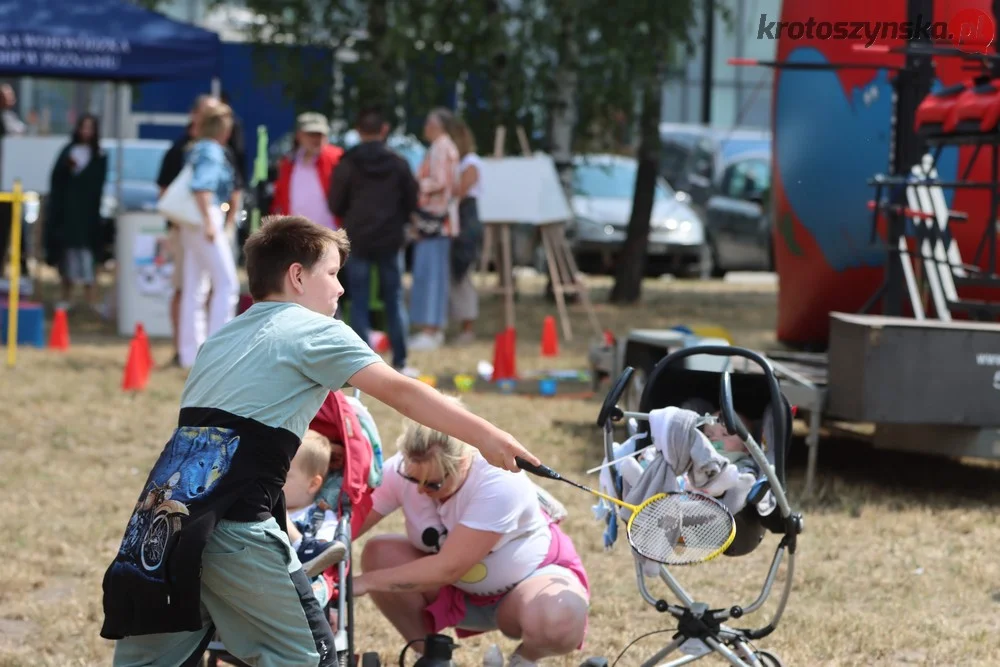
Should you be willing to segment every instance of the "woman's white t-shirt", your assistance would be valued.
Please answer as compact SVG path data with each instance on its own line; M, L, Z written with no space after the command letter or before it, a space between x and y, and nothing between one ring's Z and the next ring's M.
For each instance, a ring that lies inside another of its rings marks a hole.
M476 153L470 153L461 159L459 166L459 174L461 175L468 167L473 166L477 168L477 180L466 194L467 197L480 198L482 193L483 169L483 164L481 159Z
M500 533L502 537L492 551L453 585L468 593L476 595L497 595L506 592L537 569L547 554L552 539L548 522L541 511L534 485L523 472L513 473L492 466L477 452L474 456L467 478L457 493L441 503L419 493L417 485L401 477L398 472L402 455L396 454L384 463L382 484L373 492L373 510L385 517L401 507L404 513L407 536L413 547L428 553L436 553L444 544L448 535L460 524L476 530Z
M92 147L86 144L75 144L70 148L69 156L73 162L73 173L77 174L86 168L92 158Z

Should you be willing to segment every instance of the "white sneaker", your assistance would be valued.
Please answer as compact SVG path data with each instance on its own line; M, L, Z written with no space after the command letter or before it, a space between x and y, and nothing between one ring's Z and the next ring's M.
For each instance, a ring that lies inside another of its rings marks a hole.
M510 657L506 667L535 667L537 663L525 659L519 654L513 653Z
M410 378L415 379L419 378L420 374L419 370L413 367L407 365L402 368L398 368L397 371L405 376Z
M498 645L494 644L489 647L485 652L482 665L485 667L504 667L505 662L503 654Z
M329 547L327 548L314 558L303 564L306 575L310 578L317 576L328 568L342 561L347 554L347 546L338 540L330 543Z
M429 334L425 332L420 332L411 338L408 342L407 346L410 351L429 351L437 349L443 341L443 332L437 332L434 334Z

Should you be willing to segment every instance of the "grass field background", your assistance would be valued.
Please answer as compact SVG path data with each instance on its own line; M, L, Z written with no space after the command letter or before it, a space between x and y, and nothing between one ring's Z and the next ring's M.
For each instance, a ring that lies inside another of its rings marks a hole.
M1000 522L997 511L1000 476L995 468L873 450L862 444L825 439L821 446L817 497L805 504L801 498L806 447L796 439L790 463L790 496L806 515L792 594L782 625L759 646L778 652L787 665L994 665L1000 662L997 615L1000 610ZM173 426L185 374L178 370L155 371L147 391L132 395L119 390L128 344L95 317L72 316L72 349L66 353L21 348L16 369L0 368L0 506L0 665L109 665L112 645L101 639L101 578L116 549L143 480ZM622 336L630 328L709 324L726 326L739 344L758 349L774 348L775 287L764 280L745 284L649 281L642 304L624 309L606 304L608 280L594 280L593 298L602 324ZM593 598L586 649L550 664L575 665L588 655L616 656L634 637L672 625L639 597L624 535L612 552L604 552L590 497L560 484L546 485L571 511L563 526L575 541L591 577ZM600 433L593 424L601 398L539 398L473 393L465 397L471 409L512 432L547 464L579 479L602 457ZM770 535L755 553L738 559L725 558L674 572L691 593L715 606L750 603L760 589L777 539ZM517 306L519 371L546 367L585 368L589 331L582 311L572 310L576 337L553 362L538 355L542 318L556 309L542 297L543 282L525 279ZM499 301L486 296L480 321L481 341L470 346L414 355L411 362L423 370L444 375L475 371L476 361L492 359L492 334L499 330L503 310ZM365 598L359 601L357 639L360 650L380 650L385 664L396 664L402 641ZM494 635L463 641L455 659L462 665L478 665L485 647L497 641L507 652L517 644ZM401 423L391 410L368 399L390 455ZM668 631L638 641L618 665L637 665L671 637ZM161 364L170 358L169 344L154 342L154 354ZM764 624L778 596L764 610L740 622ZM380 530L399 530L401 520L393 516ZM666 587L656 586L653 593L670 598Z

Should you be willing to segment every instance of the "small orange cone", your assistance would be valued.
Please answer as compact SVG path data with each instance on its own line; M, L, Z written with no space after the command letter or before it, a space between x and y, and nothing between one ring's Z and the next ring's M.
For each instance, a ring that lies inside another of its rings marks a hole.
M493 372L491 381L495 382L506 378L505 363L505 356L504 352L506 336L505 332L495 334L495 339L493 359Z
M147 383L149 374L147 366L146 356L142 348L142 343L137 337L133 337L130 345L128 357L126 361L122 383L122 391L142 391L145 387Z
M506 336L504 352L505 360L506 364L505 369L508 378L512 379L516 379L517 375L516 368L516 331L513 327L509 327L505 332Z
M552 357L558 356L559 350L558 337L555 318L550 315L544 318L541 345L541 356Z
M512 326L495 336L493 371L492 382L510 379L516 379L516 354L515 350L516 334Z
M143 360L145 367L145 372L147 375L155 368L155 362L152 355L150 342L142 324L137 322L134 337L138 341L143 354Z
M69 349L70 341L67 315L65 309L59 308L55 312L49 339L49 348L64 351Z

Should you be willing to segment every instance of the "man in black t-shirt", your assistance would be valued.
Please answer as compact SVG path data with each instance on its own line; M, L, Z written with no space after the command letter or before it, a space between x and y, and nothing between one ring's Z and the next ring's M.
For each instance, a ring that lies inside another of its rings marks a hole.
M179 175L185 164L188 152L197 140L197 129L201 114L208 105L218 103L217 99L204 93L195 99L190 112L190 122L184 132L174 143L163 158L157 180L161 197L172 181ZM173 281L174 291L170 308L170 316L173 334L174 354L171 364L179 366L179 357L177 351L177 336L181 287L183 283L183 255L180 239L180 230L173 223L166 221L168 232L168 245L173 261ZM230 227L240 208L241 193L244 183L244 170L241 163L246 161L239 158L242 153L243 139L241 129L238 138L235 125L227 147L226 154L234 169L236 182L230 202L226 222L226 229Z

